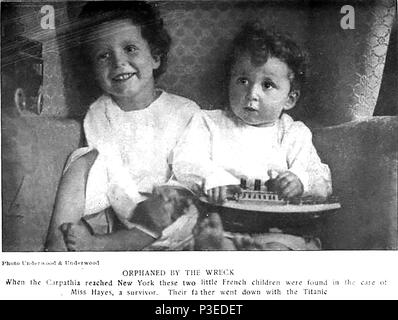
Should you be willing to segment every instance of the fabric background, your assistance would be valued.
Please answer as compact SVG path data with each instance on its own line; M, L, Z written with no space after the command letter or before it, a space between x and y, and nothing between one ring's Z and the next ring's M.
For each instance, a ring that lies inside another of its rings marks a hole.
M273 1L167 1L155 2L159 7L173 40L167 72L159 79L159 86L197 101L203 108L210 109L225 105L226 99L225 92L224 61L231 39L243 23L257 18L270 26L276 25L280 30L289 32L301 44L308 48L312 60L310 80L299 104L293 111L295 118L320 126L336 124L373 115L382 79L387 50L395 13L395 0L358 1ZM84 116L88 104L99 94L79 54L77 34L72 32L82 2L54 3L56 15L56 30L41 30L40 25L40 4L9 4L3 8L4 25L10 25L12 32L42 41L44 65L44 116L71 117L78 118ZM343 30L340 26L341 6L351 4L355 10L355 30Z

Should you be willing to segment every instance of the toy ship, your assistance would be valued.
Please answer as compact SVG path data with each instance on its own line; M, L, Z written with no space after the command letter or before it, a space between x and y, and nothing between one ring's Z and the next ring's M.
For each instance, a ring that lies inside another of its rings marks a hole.
M330 197L327 199L318 199L310 196L287 199L280 196L276 191L274 179L267 180L264 184L260 179L255 179L253 184L249 184L246 179L241 179L241 191L228 196L226 201L220 205L223 207L235 209L239 210L274 213L311 213L324 212L339 209L341 206L336 197Z

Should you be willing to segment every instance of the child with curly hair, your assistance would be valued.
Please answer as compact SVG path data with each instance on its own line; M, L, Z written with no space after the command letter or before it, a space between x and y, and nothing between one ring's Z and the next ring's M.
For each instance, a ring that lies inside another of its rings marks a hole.
M257 22L245 25L233 41L233 46L229 60L229 107L224 110L204 111L195 115L175 151L173 167L177 179L192 188L201 188L211 201L221 203L225 200L230 189L239 186L241 178L266 181L272 179L276 189L283 198L291 198L307 195L325 199L332 193L331 175L329 167L322 163L312 142L311 130L300 121L294 121L285 111L292 109L299 99L301 86L305 78L307 59L307 54L289 37L273 30L268 30ZM214 213L196 226L195 233L197 243L196 248L227 249L239 247L246 243L252 248L315 249L314 245L297 236L268 233L257 239L240 237L238 243L228 245L229 240L223 237L221 219Z
M162 230L176 220L175 212L182 202L175 204L176 194L172 192L157 191L152 195L153 188L167 182L171 177L171 161L173 149L191 117L199 108L193 101L156 88L156 80L165 70L171 40L160 16L154 5L142 1L124 2L88 2L83 8L80 18L90 23L85 27L81 41L92 66L94 78L103 93L90 107L84 119L84 130L88 147L79 149L71 155L58 190L55 207L47 238L46 249L50 251L66 250L83 251L142 250L161 236Z

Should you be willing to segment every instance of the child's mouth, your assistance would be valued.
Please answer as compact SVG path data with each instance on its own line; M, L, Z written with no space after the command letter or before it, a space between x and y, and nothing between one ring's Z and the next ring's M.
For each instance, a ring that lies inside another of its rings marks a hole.
M257 112L259 111L259 107L258 103L254 102L255 101L250 101L246 103L245 103L243 107L244 111L251 113L253 112Z
M123 74L119 74L112 78L113 81L125 81L131 78L135 75L137 74L135 73L121 73Z
M245 108L244 106L244 110L248 112L257 112L258 110L257 108L250 106L246 106Z

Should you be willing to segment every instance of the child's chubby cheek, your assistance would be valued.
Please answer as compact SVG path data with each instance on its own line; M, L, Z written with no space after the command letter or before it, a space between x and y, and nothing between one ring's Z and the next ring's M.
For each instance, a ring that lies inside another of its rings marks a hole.
M103 71L99 70L97 75L96 78L98 86L103 90L101 91L111 94L122 93L128 82L127 80L121 81L116 81L112 75L112 71Z

